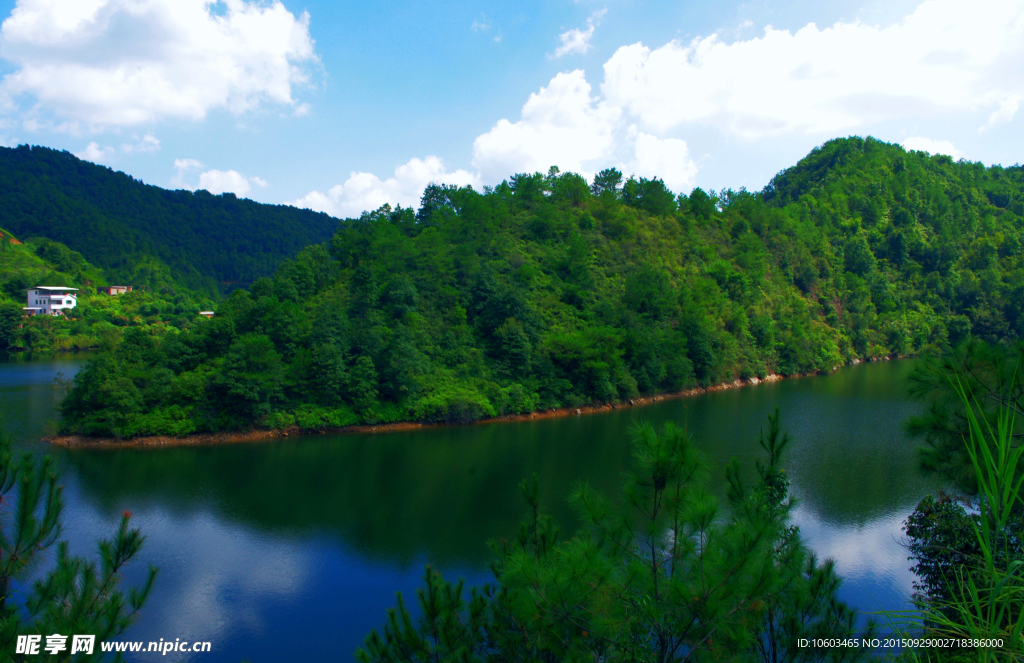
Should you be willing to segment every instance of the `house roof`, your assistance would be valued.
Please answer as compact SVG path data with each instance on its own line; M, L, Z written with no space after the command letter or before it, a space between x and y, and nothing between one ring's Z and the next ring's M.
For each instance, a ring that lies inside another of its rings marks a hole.
M76 291L79 289L70 287L56 286L37 286L29 289L56 291Z

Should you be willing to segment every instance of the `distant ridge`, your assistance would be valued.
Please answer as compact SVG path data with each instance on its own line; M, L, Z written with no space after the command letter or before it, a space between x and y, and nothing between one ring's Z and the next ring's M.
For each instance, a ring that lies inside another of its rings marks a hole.
M128 282L146 278L136 273L136 266L148 256L166 264L177 283L213 294L247 286L255 279L272 274L279 264L308 245L327 241L338 226L338 220L328 215L283 205L271 205L238 198L233 194L213 195L205 191L169 190L143 183L128 175L78 159L69 152L22 144L16 148L0 148L0 225L21 238L40 236L58 241L79 252L114 278Z

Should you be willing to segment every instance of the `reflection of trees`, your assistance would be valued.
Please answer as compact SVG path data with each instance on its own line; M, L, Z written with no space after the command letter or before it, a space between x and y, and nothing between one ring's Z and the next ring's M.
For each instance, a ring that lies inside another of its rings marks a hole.
M725 461L734 456L748 462L759 452L756 441L765 416L778 404L794 441L788 465L794 487L806 506L824 520L858 524L918 497L927 491L917 473L912 443L905 442L899 426L911 407L902 394L903 366L890 363L855 367L823 379L794 380L763 387L741 389L598 415L508 424L482 425L365 436L314 437L286 442L194 448L72 451L66 457L76 469L85 494L113 512L129 501L155 501L165 508L191 511L197 502L217 504L224 514L259 528L337 533L348 543L372 554L408 560L425 551L438 561L486 560L489 556L485 543L489 538L512 535L525 512L515 484L535 471L541 479L541 495L564 531L573 529L577 520L564 501L574 481L585 478L602 491L618 493L621 474L630 464L626 430L635 419L645 418L657 425L669 420L687 421L701 450L711 458L712 484L722 486Z
M439 560L484 560L489 556L484 542L493 537L512 534L524 512L515 484L535 470L542 478L545 498L560 521L570 527L575 521L564 502L573 481L584 477L600 486L613 487L628 461L627 445L612 435L579 434L580 421L576 419L511 425L477 426L369 436L318 437L279 443L153 450L77 451L67 457L78 472L84 493L112 511L129 500L158 501L166 508L190 511L196 502L214 502L228 515L260 528L308 531L321 530L340 533L348 544L382 555L410 559L424 550Z

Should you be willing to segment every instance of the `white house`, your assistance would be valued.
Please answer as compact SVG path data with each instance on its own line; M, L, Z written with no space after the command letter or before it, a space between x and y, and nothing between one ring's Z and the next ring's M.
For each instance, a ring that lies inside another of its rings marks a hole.
M27 300L28 306L23 308L27 315L63 315L65 311L75 308L77 304L77 297L74 293L79 289L59 286L37 286L27 290Z

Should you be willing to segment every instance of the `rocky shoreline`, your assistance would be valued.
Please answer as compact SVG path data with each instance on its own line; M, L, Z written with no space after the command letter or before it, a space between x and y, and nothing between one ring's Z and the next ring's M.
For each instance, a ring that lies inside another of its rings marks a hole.
M555 408L522 414L513 414L479 420L465 424L402 422L383 424L363 424L344 427L312 430L304 430L296 426L273 430L255 429L246 431L191 434L183 437L161 436L145 436L128 439L74 435L43 438L52 444L72 448L95 448L156 447L242 443L275 440L285 437L327 434L360 434L405 431L456 425L481 425L494 423L538 420L576 415L579 416L651 404L663 401L685 398L708 393L778 381L827 374L822 372L788 375L770 374L763 378L740 379L707 387L698 387L686 390L630 399L621 402L587 406ZM899 355L872 359L853 359L846 365L855 365L867 361L884 361L903 357ZM840 365L831 370L838 370Z

